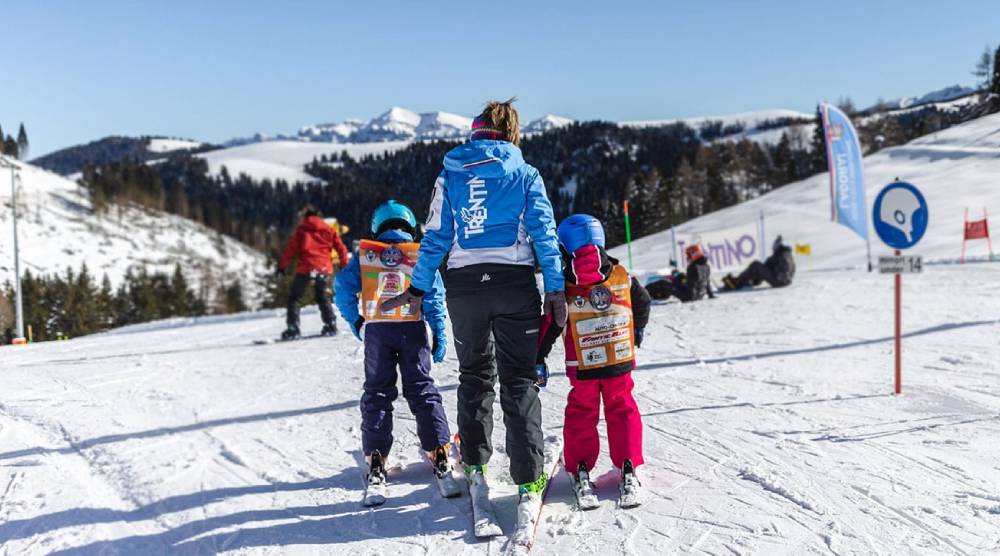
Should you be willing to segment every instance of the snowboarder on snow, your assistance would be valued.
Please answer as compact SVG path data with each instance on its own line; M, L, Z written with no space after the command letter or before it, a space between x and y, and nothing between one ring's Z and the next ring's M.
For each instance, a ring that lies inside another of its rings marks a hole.
M369 465L367 505L384 502L385 462L393 443L393 403L397 396L397 368L402 381L402 391L417 422L418 437L439 479L451 480L452 467L448 457L450 433L440 394L431 376L431 358L436 363L443 363L446 353L445 313L443 301L443 286L439 273L432 271L430 284L421 299L389 311L378 309L380 303L401 293L409 284L420 246L414 239L417 223L411 209L391 199L375 209L371 224L374 240L362 240L357 254L335 280L336 304L354 334L365 346L365 383L361 402L363 451ZM425 321L432 332L431 341ZM452 495L458 495L457 486Z
M316 302L319 307L324 326L321 333L325 336L335 335L337 331L336 321L328 293L329 279L333 271L331 252L336 251L340 261L346 261L348 256L347 250L338 233L325 223L318 210L308 205L302 209L302 222L297 226L278 263L278 274L283 276L292 258L298 258L294 277L290 289L286 317L287 328L282 334L283 341L300 337L299 301L310 285L312 285Z
M775 288L788 286L792 282L795 272L795 264L791 248L783 243L782 238L779 234L772 245L773 253L764 262L754 261L737 277L728 274L723 280L725 290L729 291L751 286L756 286L764 282Z
M675 270L669 277L662 277L658 280L647 285L646 288L652 298L660 300L666 300L672 295L683 302L697 301L705 297L715 298L711 289L710 274L710 266L701 245L697 243L686 247L685 254L689 263L685 274Z
M403 294L383 307L389 308L418 301L432 285L437 267L448 257L445 279L448 305L460 367L460 385L458 389L458 420L461 454L467 477L477 490L486 484L483 471L492 454L494 388L499 375L501 405L507 430L506 450L510 460L510 476L519 487L521 505L538 504L549 480L544 468L544 442L541 426L541 407L534 369L542 305L534 273L536 258L544 279L544 310L562 327L566 318L564 286L552 207L538 171L525 162L518 146L520 139L519 116L511 101L489 103L473 121L470 141L451 150L444 158L444 168L438 178L411 287Z
M537 360L540 384L546 382L548 374L545 359L560 334L564 337L567 376L571 384L564 416L564 464L574 483L574 491L582 508L591 509L598 504L589 476L596 463L601 448L598 431L599 411L603 400L611 462L620 470L621 507L631 507L639 504L639 483L635 471L643 462L641 416L632 394L633 384L631 373L635 366L635 349L641 346L649 316L651 301L647 292L605 249L605 233L600 221L589 215L576 213L559 224L558 236L564 261L565 295L568 303L569 317L565 328L547 317L543 321L543 332Z

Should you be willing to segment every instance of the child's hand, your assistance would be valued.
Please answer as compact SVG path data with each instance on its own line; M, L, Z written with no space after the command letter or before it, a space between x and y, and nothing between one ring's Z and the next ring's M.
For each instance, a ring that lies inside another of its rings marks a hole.
M351 326L352 333L359 341L363 341L361 334L361 329L364 324L365 320L363 317L359 317Z
M536 364L535 368L536 374L536 384L540 387L544 388L547 384L547 381L549 376L549 372L547 366L544 362L542 363Z
M640 328L635 330L634 337L634 341L636 348L640 348L644 338L644 328Z

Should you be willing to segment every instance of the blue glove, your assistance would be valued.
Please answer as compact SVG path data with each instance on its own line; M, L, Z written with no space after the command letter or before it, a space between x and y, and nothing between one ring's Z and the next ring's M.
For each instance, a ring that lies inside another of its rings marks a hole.
M434 331L432 346L432 358L434 363L442 363L445 359L447 348L447 338L443 328L442 330Z
M359 341L363 341L360 333L361 329L364 324L365 320L363 317L358 317L358 319L351 325L351 329L353 334Z

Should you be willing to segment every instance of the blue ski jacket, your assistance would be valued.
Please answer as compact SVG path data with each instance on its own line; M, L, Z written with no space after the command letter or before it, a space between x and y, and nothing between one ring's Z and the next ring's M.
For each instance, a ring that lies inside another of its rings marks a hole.
M353 325L360 316L358 295L362 288L362 282L360 264L360 258L356 252L347 267L337 274L335 278L335 302L343 318L349 325ZM445 331L445 321L444 286L439 272L435 272L430 286L425 292L421 306L423 319L427 321L433 333L437 335ZM386 230L376 240L389 243L412 242L414 238L409 234L400 230Z
M520 149L510 142L493 140L474 140L453 148L444 158L444 168L437 180L420 250L420 256L412 276L412 283L415 288L425 291L433 286L437 270L447 254L449 270L484 263L535 266L535 257L542 271L545 292L564 291L561 261L552 206L547 197L543 181L536 169L524 161Z

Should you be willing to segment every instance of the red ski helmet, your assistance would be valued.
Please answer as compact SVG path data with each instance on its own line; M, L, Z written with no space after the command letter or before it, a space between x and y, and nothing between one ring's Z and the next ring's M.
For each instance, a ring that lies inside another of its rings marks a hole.
M685 253L687 258L690 262L694 262L705 258L704 250L703 252L701 245L696 243L689 246L685 249Z

